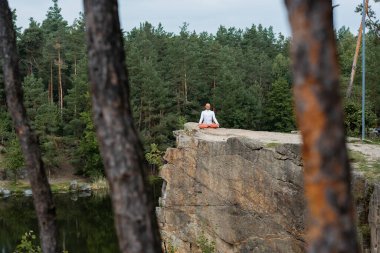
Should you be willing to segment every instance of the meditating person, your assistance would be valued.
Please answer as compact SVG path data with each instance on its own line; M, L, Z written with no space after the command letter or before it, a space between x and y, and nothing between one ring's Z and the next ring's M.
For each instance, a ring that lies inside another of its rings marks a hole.
M198 125L200 129L207 128L218 128L219 126L219 124L215 116L215 114L214 112L210 110L211 106L210 103L206 103L204 112L202 111L199 123Z

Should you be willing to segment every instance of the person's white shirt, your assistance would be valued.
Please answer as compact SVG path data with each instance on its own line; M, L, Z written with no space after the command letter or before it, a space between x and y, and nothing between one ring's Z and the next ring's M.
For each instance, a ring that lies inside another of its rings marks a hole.
M215 113L213 111L209 110L204 110L203 112L202 110L201 117L199 123L200 124L204 123L205 124L212 124L213 122L219 125L219 124L215 116Z

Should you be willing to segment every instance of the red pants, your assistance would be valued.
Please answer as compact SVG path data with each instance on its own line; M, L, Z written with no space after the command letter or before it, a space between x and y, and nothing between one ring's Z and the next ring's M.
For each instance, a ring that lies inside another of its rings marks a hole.
M218 125L213 123L214 124L200 124L199 127L200 129L209 128L218 128L219 126Z

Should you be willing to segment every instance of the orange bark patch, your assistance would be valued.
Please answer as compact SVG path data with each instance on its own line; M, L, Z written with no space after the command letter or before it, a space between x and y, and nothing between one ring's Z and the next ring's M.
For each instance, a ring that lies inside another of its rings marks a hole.
M321 159L317 145L318 140L321 135L326 123L326 118L321 108L312 88L316 81L312 78L308 78L303 85L296 86L294 92L295 92L295 96L299 98L298 106L303 108L297 108L297 118L301 131L304 144L303 147L303 155L305 163L305 182L315 177L318 172L321 165Z

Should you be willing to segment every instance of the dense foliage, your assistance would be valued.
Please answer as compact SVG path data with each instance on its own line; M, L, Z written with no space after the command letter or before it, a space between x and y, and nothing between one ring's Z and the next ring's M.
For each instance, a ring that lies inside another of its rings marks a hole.
M172 131L187 121L197 121L204 104L210 101L222 127L288 132L296 129L293 109L289 52L290 39L280 34L275 34L272 27L266 28L260 25L244 29L220 27L215 35L204 32L198 33L189 31L186 22L181 28L179 34L167 33L160 24L156 28L149 23L144 23L124 34L125 45L131 90L131 98L136 127L141 134L148 156L154 167L161 162L157 155L165 148L173 144ZM82 13L71 26L63 19L57 0L53 0L52 5L47 12L45 20L40 24L31 18L29 26L22 31L18 28L18 43L25 101L34 128L40 137L45 161L49 168L63 168L69 163L77 168L78 172L90 176L97 176L102 173L102 165L90 112L90 93L88 83L86 49L84 35L85 27ZM380 115L380 82L380 46L378 31L370 28L367 37L367 127L375 127L377 119ZM0 73L0 140L6 147L7 167L14 169L23 165L6 110L2 78ZM349 78L357 38L344 26L337 33L338 50L341 67L341 88L344 95ZM346 127L349 135L359 135L361 111L360 100L361 92L359 87L361 71L358 63L354 91L350 99L344 100L346 115Z

